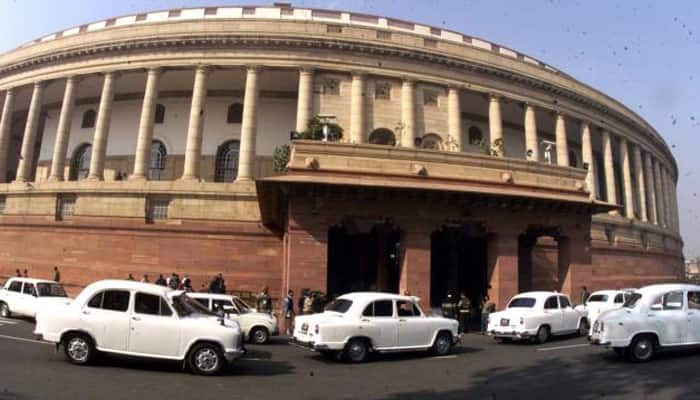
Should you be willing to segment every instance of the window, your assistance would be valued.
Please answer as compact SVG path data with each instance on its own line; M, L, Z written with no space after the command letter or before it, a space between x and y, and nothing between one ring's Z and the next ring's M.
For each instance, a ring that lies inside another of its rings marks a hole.
M377 317L393 317L393 302L390 300L380 300L370 303L365 309L362 316Z
M81 128L93 128L95 127L96 115L96 111L92 109L89 109L84 112L82 117Z
M423 94L424 100L424 105L427 106L431 106L435 107L438 106L438 93L434 91L428 90L424 90Z
M168 211L170 200L166 198L150 198L150 196L147 200L146 208L146 218L147 222L153 223L154 221L167 220L168 218Z
M327 25L327 33L342 33L342 27L338 25Z
M416 317L421 315L419 311L414 303L409 301L399 300L397 303L397 313L398 317Z
M22 288L22 282L20 281L13 281L8 288L9 291L18 292L20 292Z
M557 309L558 307L557 297L555 296L554 296L547 299L544 304L544 309Z
M235 123L240 124L242 121L243 109L243 105L240 103L233 103L228 107L227 116L227 123Z
M624 295L621 293L620 293L615 296L614 301L615 304L620 304L624 303Z
M482 132L479 128L475 126L471 126L468 130L468 141L470 145L480 145L483 139L483 136Z
M560 307L562 308L566 308L571 307L571 305L569 299L563 296L561 296L559 297Z
M237 173L239 157L240 142L236 140L230 140L218 147L215 166L215 182L232 182L237 177Z
M150 153L149 176L149 180L161 180L165 166L167 151L164 144L158 140L153 140L151 146Z
M69 180L80 180L88 177L91 158L92 146L88 143L83 143L75 151L71 160L69 176Z
M166 109L164 105L162 104L157 104L155 108L155 124L163 124L164 122Z
M171 310L165 301L161 296L141 293L137 293L135 296L134 312L140 314L167 316L173 315Z
M396 138L394 134L391 130L384 128L378 128L370 133L368 142L371 144L375 144L392 146L396 146Z
M391 100L391 85L389 82L381 81L377 81L375 84L375 99L386 100Z
M570 150L569 153L569 166L574 168L578 167L577 155L576 154L574 151Z
M75 210L76 196L69 194L60 194L57 198L56 219L60 221L68 217L73 217Z
M338 299L330 304L326 309L327 311L331 311L340 313L344 313L348 311L352 304L352 301L344 299Z
M107 290L97 294L88 302L87 306L91 308L98 308L115 311L125 312L128 308L130 293L124 290Z
M588 298L587 303L596 302L607 302L608 296L603 294L594 294L596 295L592 295Z
M209 300L204 298L201 298L189 297L193 300L198 303L202 306L208 309L209 309Z
M521 298L516 298L512 299L507 308L532 308L535 304L536 300L533 298L523 297L519 297Z
M391 40L392 38L392 33L388 31L381 31L381 30L376 32L376 38L378 39L387 40Z
M322 90L323 95L340 95L340 83L339 79L329 78L323 79Z
M681 310L683 307L683 292L679 291L675 291L665 294L663 297L663 301L662 305L664 310Z
M228 300L219 300L213 299L212 302L212 307L214 311L223 310L229 312L233 311L234 312L236 311L234 307L232 302Z
M34 285L30 283L25 283L23 288L22 293L25 294L33 296L36 296L36 291Z
M104 292L101 292L96 295L87 303L87 307L94 308L101 308L102 300Z
M700 292L694 291L696 292L690 291L687 293L688 309L700 310Z
M65 290L61 284L49 283L36 283L37 290L40 297L67 297Z
M635 308L638 303L639 305L639 301L642 297L642 295L638 293L632 293L627 299L623 305L623 307L628 308Z

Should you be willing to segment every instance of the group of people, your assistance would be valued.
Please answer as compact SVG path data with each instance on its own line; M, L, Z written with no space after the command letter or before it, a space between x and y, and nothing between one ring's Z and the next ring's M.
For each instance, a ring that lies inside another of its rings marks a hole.
M163 274L159 274L158 278L153 283L161 286L168 287L175 290L183 290L187 292L194 292L191 278L185 275L181 278L177 273L173 272L166 278ZM203 283L198 291L205 292L222 294L226 294L226 285L222 274L220 273L211 279L208 285ZM151 282L148 274L144 274L139 282L147 283ZM136 280L132 273L129 273L127 279L132 281Z
M60 272L58 268L58 266L54 266L53 269L53 281L58 282L60 282L61 277ZM24 271L20 271L20 269L16 269L15 273L15 277L20 277L29 278L28 268L23 270Z
M463 333L468 333L470 323L473 319L473 310L480 314L480 330L482 334L486 334L489 314L495 312L495 303L490 300L488 293L483 296L477 310L473 307L471 299L462 291L458 299L450 292L440 306L444 317L454 319L459 322L459 331Z
M293 327L293 320L296 315L301 315L318 313L323 312L330 299L328 297L325 293L317 290L303 289L295 308L294 293L291 289L282 301L282 310L285 320L285 331L286 335L291 335Z

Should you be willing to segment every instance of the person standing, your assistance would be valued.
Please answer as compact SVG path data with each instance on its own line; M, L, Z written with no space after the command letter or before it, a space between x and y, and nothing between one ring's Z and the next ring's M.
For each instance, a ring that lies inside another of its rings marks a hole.
M53 280L56 282L60 282L60 274L59 270L57 266L54 266L53 271Z
M488 325L488 320L489 314L495 310L495 303L491 302L490 298L487 293L483 298L481 304L481 333L485 335L487 333Z
M306 299L309 295L309 290L311 289L304 288L301 293L300 298L299 296L297 307L299 314L300 315L304 315L304 304L306 300Z
M131 281L135 281L135 279L132 274L133 273L129 273L127 279L127 280Z
M165 279L162 274L159 274L159 276L157 280L155 282L156 285L163 286L167 286L167 283Z
M307 295L304 300L303 306L303 310L302 314L306 315L308 314L312 314L313 312L313 298L316 294L314 292L307 294Z
M581 296L581 303L579 304L583 304L585 305L587 301L590 296L590 294L588 291L586 286L582 286L581 289L582 289Z
M27 278L29 277L28 273L28 269L24 269L23 273L23 277Z
M149 283L149 279L147 274L143 274L141 281L143 283Z
M463 333L468 333L468 327L471 315L471 302L469 298L463 292L460 294L460 298L457 305L459 315L460 331Z
M219 291L218 293L222 294L226 294L226 290L227 290L224 278L223 277L222 273L219 273L218 277L219 283Z
M441 306L443 317L451 319L457 319L455 311L456 306L455 302L454 297L452 293L448 293L446 298L442 302Z
M269 295L269 288L266 286L262 288L261 293L257 296L256 303L256 307L258 312L266 313L271 314L272 312L271 299Z
M289 290L283 301L283 309L285 320L285 332L288 336L292 334L294 313L294 306L293 291Z
M20 269L16 269L16 277L22 277L22 275Z

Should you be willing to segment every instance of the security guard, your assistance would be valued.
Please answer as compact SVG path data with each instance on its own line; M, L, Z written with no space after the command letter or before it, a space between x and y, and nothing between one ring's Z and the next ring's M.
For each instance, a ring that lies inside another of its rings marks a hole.
M456 306L454 298L452 294L448 293L447 297L445 299L442 303L441 307L442 309L442 313L445 318L456 319Z
M460 294L460 298L457 304L457 307L459 315L460 331L463 333L467 333L470 320L471 320L471 301L463 292Z

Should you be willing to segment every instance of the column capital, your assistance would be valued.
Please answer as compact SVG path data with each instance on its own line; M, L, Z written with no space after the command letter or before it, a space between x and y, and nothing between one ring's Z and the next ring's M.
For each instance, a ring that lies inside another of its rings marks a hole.
M316 70L313 66L301 66L298 68L300 74L314 74Z
M463 84L455 83L451 83L447 85L448 92L449 91L455 91L459 92L463 90L464 90L465 86Z
M150 75L160 75L164 73L165 72L165 68L160 66L156 67L150 67L146 69L147 74Z
M402 81L402 84L405 86L415 86L416 82L417 81L413 78L405 76L403 76L401 77Z
M10 87L4 90L5 94L5 96L14 96L16 92L16 88L14 87Z
M246 64L245 67L247 73L253 73L260 74L263 72L264 68L262 65L258 64Z
M211 72L212 68L212 66L205 64L198 64L195 68L195 72L201 74L208 74Z
M358 78L356 79L364 78L368 75L366 71L355 70L351 70L351 75L353 79Z
M486 95L488 95L489 101L494 102L499 102L504 98L501 94L492 92L490 92Z
M38 81L33 83L34 88L41 89L46 88L48 84L48 81L44 80L45 81Z

